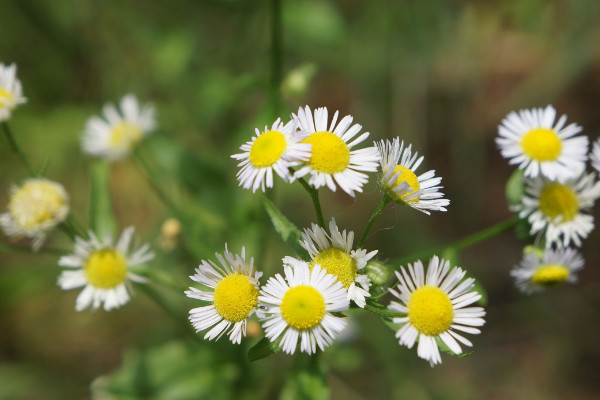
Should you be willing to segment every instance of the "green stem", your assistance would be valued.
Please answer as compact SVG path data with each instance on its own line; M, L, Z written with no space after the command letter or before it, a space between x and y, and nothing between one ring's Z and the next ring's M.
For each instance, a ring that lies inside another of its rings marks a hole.
M32 176L39 176L39 174L35 171L25 155L21 149L16 142L7 123L3 121L2 125L5 135L13 152L16 154Z
M136 164L141 174L149 184L152 189L160 200L171 210L176 210L174 203L170 197L164 192L158 182L154 179L155 175L151 170L149 165L139 153L137 150L133 153Z
M297 179L305 189L311 196L317 217L318 223L321 227L325 229L325 224L319 198L318 190L311 186L302 178ZM295 172L292 169L291 173Z
M386 193L382 199L374 212L370 218L358 244L358 248L362 248L367 236L375 221L389 202L393 199Z
M377 307L367 303L364 308L366 310L370 312L378 315L382 317L387 318L402 317L403 315L399 313L391 311L390 311L386 308Z

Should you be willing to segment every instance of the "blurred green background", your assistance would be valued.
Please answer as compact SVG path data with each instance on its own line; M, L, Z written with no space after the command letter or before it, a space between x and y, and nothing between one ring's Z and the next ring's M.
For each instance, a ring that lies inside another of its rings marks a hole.
M90 186L90 159L81 153L78 141L86 119L129 91L156 105L159 128L139 149L155 181L180 206L175 210L163 204L134 160L112 164L111 191L119 228L136 225L140 241L150 241L158 256L150 268L184 286L201 259L223 251L225 241L234 252L244 245L267 276L281 269L280 259L291 252L272 230L261 205L260 197L236 187L236 164L230 157L254 132L279 116L285 119L300 106L325 106L353 116L375 140L399 136L426 156L425 165L443 178L444 191L451 202L448 212L428 216L400 207L386 208L366 242L366 249L379 249L380 259L394 259L444 244L509 217L503 187L512 170L500 156L493 142L499 121L511 110L553 104L595 140L600 127L600 4L596 0L414 1L215 0L195 2L90 0L68 1L0 1L0 62L16 64L28 103L17 110L9 123L20 145L49 178L63 183L71 195L73 212L82 221L87 222ZM322 355L326 384L307 359L279 355L248 365L244 353L259 338L253 337L237 348L224 340L209 344L188 333L186 312L196 305L180 293L156 290L182 314L174 319L138 289L131 303L115 312L74 312L77 291L65 292L56 287L58 250L72 248L68 238L57 230L39 255L28 254L26 242L10 243L14 251L0 253L0 399L117 399L322 398L329 393L333 399L593 399L599 397L600 313L599 233L595 231L582 247L587 263L578 284L530 297L518 294L507 272L521 257L522 243L510 232L461 253L459 262L480 280L489 293L488 318L482 335L471 337L476 351L466 359L444 356L442 365L433 368L396 342L392 331L373 315L355 315L349 335ZM374 178L355 199L342 193L321 192L326 218L335 217L341 227L361 232L381 196ZM315 221L310 199L300 187L278 181L271 197L300 228ZM27 177L26 171L0 140L0 204L4 213L10 185ZM170 217L180 218L183 228L179 241L167 244L160 226Z

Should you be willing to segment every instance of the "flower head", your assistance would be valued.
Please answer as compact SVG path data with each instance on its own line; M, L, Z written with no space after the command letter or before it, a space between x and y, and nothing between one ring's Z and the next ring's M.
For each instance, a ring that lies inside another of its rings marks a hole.
M300 338L300 350L309 354L315 353L317 346L322 350L331 345L334 339L346 326L346 321L342 318L335 316L330 313L345 311L349 305L344 288L335 276L329 274L317 264L310 271L307 262L286 258L284 262L284 269L285 279L279 274L269 278L266 285L261 289L259 299L262 308L267 315L264 319L263 327L267 338L273 342L281 336L280 345L285 353L294 354Z
M9 119L13 110L19 105L24 103L28 100L23 96L21 83L16 76L17 67L14 63L8 66L0 63L0 122L4 121Z
M33 247L36 251L42 244L48 232L65 219L69 211L69 197L62 185L44 178L34 178L25 180L21 187L14 186L11 190L11 195L8 206L8 212L0 214L0 224L6 235L15 237L24 236L33 239Z
M191 309L189 319L197 332L213 327L205 334L205 339L211 340L219 338L233 325L228 334L232 343L240 344L242 337L246 335L247 320L257 309L259 289L259 279L263 273L253 270L253 257L247 265L244 248L242 248L241 256L228 252L226 244L224 257L216 252L216 257L221 265L220 267L212 261L203 261L190 278L205 287L201 289L192 287L185 293L188 297L205 301L211 304Z
M396 275L399 280L397 291L390 288L390 292L402 302L392 301L388 308L393 311L404 314L404 317L393 318L393 323L402 325L396 334L400 344L412 348L418 338L418 356L429 361L432 366L442 361L436 340L441 340L454 354L460 354L462 350L458 342L471 347L471 342L455 331L460 331L478 335L481 331L475 327L484 325L485 310L481 307L465 307L474 303L480 299L482 295L472 290L475 282L472 278L464 279L466 272L458 267L451 268L450 262L434 256L430 261L426 274L420 261L408 265L408 271L403 267L400 272L396 271Z
M599 138L595 141L594 141L592 153L591 152L590 158L592 166L599 174L600 172L600 138Z
M58 284L64 290L68 290L82 287L84 288L78 296L75 307L77 311L81 311L91 306L94 310L102 307L107 311L121 307L129 301L131 288L130 281L141 283L146 282L145 278L133 273L131 268L154 259L154 255L150 250L149 245L145 244L130 253L129 249L134 233L134 227L125 228L115 245L111 237L106 237L101 241L93 232L89 232L89 241L76 237L74 253L59 259L58 265L69 269L63 271L59 277Z
M82 145L83 151L93 156L102 157L113 162L126 157L141 140L156 128L154 107L150 105L141 106L134 95L128 94L121 99L119 111L113 104L106 104L103 110L104 118L94 116L88 119L82 138Z

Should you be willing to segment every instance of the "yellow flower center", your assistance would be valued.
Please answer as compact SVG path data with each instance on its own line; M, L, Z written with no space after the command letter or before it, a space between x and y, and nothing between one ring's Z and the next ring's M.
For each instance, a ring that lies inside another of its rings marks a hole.
M0 88L0 108L4 107L11 99L14 95L13 93L1 87Z
M452 323L454 315L454 310L449 297L444 291L437 287L426 285L414 291L410 298L408 306L408 315L410 323L421 333L430 336L438 335L446 331Z
M333 247L322 251L316 255L314 259L310 262L309 267L311 271L315 264L320 264L328 273L336 276L346 289L355 281L357 273L357 268L356 261L348 253L341 249Z
M569 275L569 270L565 266L556 264L554 265L544 265L539 267L531 278L533 283L537 285L550 286L554 286L564 282L568 279Z
M325 302L324 298L320 292L314 288L309 286L301 285L289 289L284 296L280 307L281 313L286 322L293 328L301 330L310 329L318 325L325 315Z
M579 210L579 206L577 197L573 190L569 186L554 182L549 183L543 188L539 197L539 207L544 215L553 219L559 216L562 216L562 222L566 222L572 220L577 214Z
M231 322L240 322L247 318L251 312L255 309L258 303L258 297L259 291L246 274L236 273L223 278L217 285L214 291L214 307L221 317Z
M269 167L276 163L281 157L287 146L287 142L284 134L278 131L267 131L256 138L250 150L249 158L251 163L256 167Z
M312 154L308 164L313 170L329 174L334 174L344 171L348 167L350 160L350 150L344 141L338 136L331 132L322 131L313 133L301 142L312 144Z
M113 288L121 284L126 280L127 274L127 262L123 255L115 250L111 249L104 249L93 252L86 261L84 267L84 272L88 283L97 288L106 289Z
M533 159L539 161L553 161L557 159L561 153L562 147L562 141L553 129L539 128L528 132L521 138L521 146L524 153Z
M122 121L115 126L112 131L110 137L110 146L118 148L126 148L128 149L132 147L140 141L143 135L141 128L137 125L126 121Z
M401 165L397 165L394 171L394 175L401 171L395 184L390 187L390 191L391 190L398 186L403 182L405 182L409 185L410 191L397 197L402 200L408 196L421 189L418 178L412 170ZM418 201L421 197L416 197L409 200L404 200L410 202L414 202Z
M13 218L17 225L24 229L33 229L43 223L56 218L60 210L67 204L67 199L63 192L57 184L49 181L36 179L28 181L12 195L9 203L8 208Z

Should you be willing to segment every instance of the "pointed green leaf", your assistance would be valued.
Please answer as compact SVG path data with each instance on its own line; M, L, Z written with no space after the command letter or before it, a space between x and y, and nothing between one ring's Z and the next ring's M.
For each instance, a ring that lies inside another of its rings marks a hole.
M270 218L275 230L286 243L295 250L295 251L302 259L307 259L308 255L305 249L301 247L300 242L301 238L301 232L277 207L274 203L269 200L266 196L262 196L263 204Z
M506 195L509 205L515 205L520 204L524 193L524 188L523 171L516 169L513 173L508 180L506 184Z
M277 353L281 350L278 344L271 342L269 338L264 337L255 345L249 350L248 355L248 361L253 362L258 360L263 359Z

